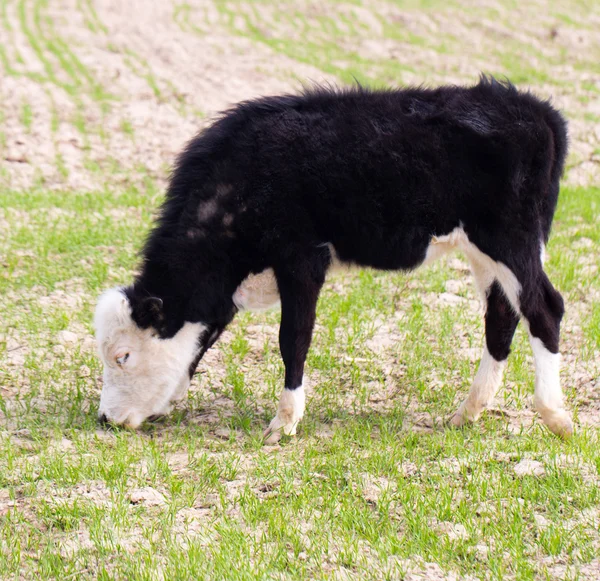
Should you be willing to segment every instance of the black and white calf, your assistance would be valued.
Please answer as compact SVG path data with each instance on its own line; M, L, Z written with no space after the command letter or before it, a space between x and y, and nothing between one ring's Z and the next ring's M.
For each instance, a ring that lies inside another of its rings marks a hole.
M173 401L184 396L198 362L240 308L281 303L280 349L285 366L285 382L277 413L268 430L293 434L304 410L303 374L321 288L332 262L390 270L413 269L453 249L461 249L469 259L477 285L486 298L486 345L471 391L452 419L454 425L476 420L498 390L517 323L521 317L529 332L535 363L535 407L555 434L570 435L573 426L564 406L559 380L559 328L564 309L562 299L543 271L543 257L557 201L567 147L566 122L549 103L485 76L475 87L417 88L379 91L356 88L340 90L316 89L297 96L268 97L239 104L190 142L178 160L159 219L145 244L141 273L130 287L108 291L100 298L95 319L99 348L106 368L99 412L102 419L135 427L148 417L168 412ZM266 271L262 285L247 276Z

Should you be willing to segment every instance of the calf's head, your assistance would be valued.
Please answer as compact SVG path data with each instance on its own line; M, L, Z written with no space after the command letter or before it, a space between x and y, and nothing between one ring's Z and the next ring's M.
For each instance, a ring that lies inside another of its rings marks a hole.
M170 411L174 402L184 397L197 364L201 356L219 334L205 324L187 322L170 338L161 338L152 321L160 321L162 314L162 300L150 297L135 299L128 289L119 288L106 291L99 299L94 318L99 352L104 365L103 384L98 416L103 420L137 429L144 420L152 416L163 415Z

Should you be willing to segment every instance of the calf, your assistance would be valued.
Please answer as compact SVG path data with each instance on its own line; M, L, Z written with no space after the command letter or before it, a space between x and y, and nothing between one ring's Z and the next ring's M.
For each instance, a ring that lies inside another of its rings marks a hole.
M409 270L428 263L451 249L462 249L470 262L476 283L486 301L485 327L486 339L480 366L468 396L450 421L455 425L476 420L498 390L517 323L522 318L529 334L535 362L535 406L550 430L565 437L572 432L572 423L564 405L559 380L559 329L564 302L543 271L543 257L557 201L567 147L566 123L550 103L484 76L476 86L385 90L316 88L299 95L262 98L237 105L190 142L178 159L160 215L144 246L141 272L131 286L108 291L99 299L95 319L99 348L105 367L99 412L101 419L136 427L146 418L169 412L172 402L184 396L199 361L241 307L265 307L281 299L280 351L285 365L285 382L278 410L268 430L293 434L306 406L302 375L314 325L317 299L332 262L390 270ZM266 270L273 278L246 279Z

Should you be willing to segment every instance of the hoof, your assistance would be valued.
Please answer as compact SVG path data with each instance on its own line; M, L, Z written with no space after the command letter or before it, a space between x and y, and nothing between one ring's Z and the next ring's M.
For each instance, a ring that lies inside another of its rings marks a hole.
M277 413L264 433L263 436L265 440L269 440L276 433L292 436L296 434L297 425L303 416L305 407L305 395L304 388L302 385L294 390L284 389L281 396Z
M460 406L453 416L448 420L448 424L453 427L462 427L468 424L474 423L480 417L480 412L473 416L472 412L469 413L465 400Z
M448 421L448 425L452 427L458 428L463 427L465 424L470 423L468 419L467 420L461 412L457 411Z
M453 428L462 428L467 422L467 420L461 414L457 413L455 413L448 421L448 425Z
M280 421L276 416L271 422L268 428L263 433L263 445L270 446L277 444L281 439L283 435L292 436L296 435L296 428L297 424L290 424L282 425Z
M296 435L296 428L301 418L294 420L288 416L282 418L279 413L271 422L268 428L264 431L263 436L266 439L277 433L281 438L281 433L290 436Z
M270 432L267 428L263 435L263 444L266 446L273 446L277 444L281 440L282 436L281 432Z
M542 414L542 418L547 427L556 435L564 439L570 438L574 432L574 426L569 414L564 410L559 410L559 411Z

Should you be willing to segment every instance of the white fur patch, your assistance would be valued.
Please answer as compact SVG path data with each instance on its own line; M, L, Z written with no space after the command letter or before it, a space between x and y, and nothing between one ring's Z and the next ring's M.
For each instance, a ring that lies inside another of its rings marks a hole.
M448 234L443 236L433 236L422 265L427 266L452 250L462 250L468 258L481 298L485 301L485 293L494 281L498 281L515 311L519 314L519 305L518 298L522 287L510 269L504 264L494 261L470 242L462 227L458 227ZM233 296L233 301L240 310L264 310L279 306L279 294L277 284L273 270L269 268L256 275L251 275L241 283ZM341 262L332 244L327 243L332 259L331 265L328 272L351 268L353 264Z
M277 283L273 269L269 268L258 274L251 275L244 280L236 290L233 296L233 301L237 308L241 310L261 311L273 308L279 305L280 299Z
M483 410L489 406L497 392L501 384L505 367L506 367L506 361L496 361L491 355L485 345L477 373L475 377L467 398L461 405L451 420L452 424L458 426L462 425L467 421L473 422L477 420Z
M572 422L564 407L562 390L560 384L560 355L549 352L541 340L530 335L530 342L533 350L535 369L535 381L534 404L536 409L550 430L558 435L569 436L573 430Z
M280 298L276 278L272 268L268 268L257 274L249 275L240 285L236 290L233 296L233 302L239 310L260 311L278 307L280 303ZM332 258L328 273L334 271L353 267L351 264L340 261L333 245L329 243L322 245L328 247Z
M149 416L167 414L172 406L172 402L183 397L189 385L189 366L198 350L198 338L205 328L204 324L187 322L173 338L164 340L154 336L151 329L141 329L133 322L129 301L119 289L112 289L103 294L99 300L95 315L96 334L99 352L104 364L103 386L98 414L104 415L112 422L136 428Z
M530 337L530 341L534 356L534 362L536 370L536 379L535 386L536 398L544 408L553 409L561 408L563 404L559 378L560 360L560 354L555 354L548 351L541 340L535 337Z
M271 422L264 434L265 438L276 432L282 432L287 435L295 435L297 426L304 414L305 408L305 392L304 381L299 387L293 390L285 388L282 392L280 399L276 416Z
M458 227L448 234L440 237L434 236L427 250L423 264L426 265L450 251L456 249L463 251L467 257L472 268L479 292L483 296L494 280L498 281L515 312L519 314L519 297L521 286L514 274L507 266L500 262L496 262L470 242L462 227Z

